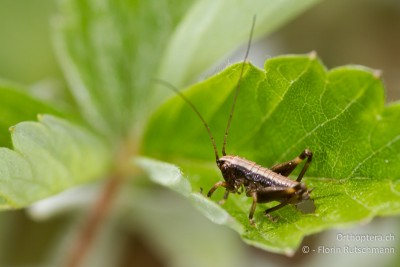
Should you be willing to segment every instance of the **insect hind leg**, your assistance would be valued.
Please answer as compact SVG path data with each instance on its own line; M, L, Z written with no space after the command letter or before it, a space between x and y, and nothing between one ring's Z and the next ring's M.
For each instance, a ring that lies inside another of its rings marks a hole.
M275 222L277 221L277 218L274 218L270 213L274 211L278 210L289 204L289 203L288 199L287 201L283 201L283 202L271 208L265 210L264 214L272 221Z
M307 158L307 160L296 181L299 182L301 181L310 164L311 163L313 154L309 149L305 149L299 156L292 160L283 163L277 164L272 167L271 166L271 170L284 176L286 176L290 175L293 171L303 160Z

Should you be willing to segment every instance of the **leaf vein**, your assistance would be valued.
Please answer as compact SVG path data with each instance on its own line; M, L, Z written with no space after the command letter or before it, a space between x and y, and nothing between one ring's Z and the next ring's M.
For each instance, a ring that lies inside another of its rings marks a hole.
M279 161L283 161L283 159L287 157L290 152L291 151L302 142L311 135L318 130L323 127L327 124L336 120L337 119L347 111L352 105L357 103L357 101L360 97L364 95L365 92L369 85L370 84L368 84L360 90L354 98L338 113L333 117L322 122L322 123L318 124L310 131L306 132L304 136L300 138L291 146L283 153L281 155L279 159Z

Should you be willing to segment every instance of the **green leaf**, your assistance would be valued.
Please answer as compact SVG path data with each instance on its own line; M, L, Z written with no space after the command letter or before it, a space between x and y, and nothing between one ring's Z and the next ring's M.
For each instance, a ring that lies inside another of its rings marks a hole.
M26 206L38 200L55 194L72 186L97 179L102 176L109 167L109 155L104 141L87 131L64 120L48 115L39 116L39 122L21 122L11 129L12 139L14 150L6 148L0 148L0 179L1 183L0 192L0 209L9 208L17 208Z
M22 121L30 120L34 120L39 113L49 113L57 115L61 115L61 113L54 108L30 96L21 90L16 89L10 86L4 84L0 84L0 146L4 146L11 147L11 140L7 134L8 128Z
M200 188L207 190L222 177L215 163L211 143L203 125L193 112L181 98L175 97L163 105L152 117L144 137L143 155L175 163L184 174L175 176L175 186L170 186L170 176L163 169L164 164L147 158L138 163L149 173L154 181L166 185L191 198L194 193L201 200L201 204L195 203L210 219L233 227L246 242L271 251L292 254L304 236L334 227L342 227L371 220L375 216L400 214L400 129L398 125L400 118L400 104L395 102L385 108L383 85L376 72L360 66L346 66L327 71L313 54L306 56L286 56L269 59L265 64L265 71L248 64L242 79L239 95L228 140L227 149L228 154L239 155L266 167L295 158L307 147L314 152L313 161L303 180L309 188L316 188L312 193L316 208L315 213L303 214L290 205L272 213L280 219L274 224L263 215L263 210L277 203L258 204L255 215L256 227L249 226L248 216L251 200L244 195L232 195L222 207L215 206L215 202L222 198L223 190L219 189L211 201L199 195ZM240 70L241 64L237 64L201 83L192 86L185 94L199 110L209 124L218 145L221 145ZM230 214L231 219L217 220L225 211ZM300 170L296 170L292 175L293 179ZM191 186L181 187L188 181ZM210 214L207 210L219 210Z
M146 107L152 75L157 67L164 47L170 35L180 18L192 1L163 0L139 1L109 1L74 0L70 1L60 1L61 14L56 21L55 38L58 57L70 84L74 95L81 107L85 116L90 123L103 132L115 137L124 135L142 120L142 109Z

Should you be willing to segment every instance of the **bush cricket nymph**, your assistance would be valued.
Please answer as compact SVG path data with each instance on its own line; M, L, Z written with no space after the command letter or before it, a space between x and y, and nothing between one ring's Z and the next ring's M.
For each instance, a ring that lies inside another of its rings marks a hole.
M289 204L296 204L309 199L312 191L301 181L312 160L312 153L309 149L305 149L301 154L294 159L286 162L275 165L270 168L263 167L253 162L240 157L226 154L225 150L229 131L240 87L240 83L243 75L245 64L247 60L250 48L255 22L254 17L247 48L238 82L235 91L234 98L225 132L222 150L222 157L220 157L218 151L215 140L207 123L198 110L189 99L173 86L163 81L159 81L177 93L191 108L195 112L202 122L207 131L215 153L216 163L222 174L224 180L216 183L212 187L207 193L207 197L211 197L215 190L222 186L225 190L222 202L225 201L230 193L240 193L244 191L248 197L253 199L249 214L250 223L254 224L253 216L256 208L257 203L265 203L275 201L281 202L277 205L265 210L265 214L271 219L270 213L279 209ZM307 159L301 171L296 180L293 180L288 177L297 166L305 159Z

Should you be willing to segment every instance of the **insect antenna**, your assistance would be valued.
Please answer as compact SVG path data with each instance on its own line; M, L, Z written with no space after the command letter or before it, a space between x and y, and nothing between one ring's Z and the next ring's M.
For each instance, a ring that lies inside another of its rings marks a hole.
M235 93L233 102L226 129L223 142L222 153L224 157L226 154L225 150L227 141L227 139L231 123L235 106L237 99L240 87L240 82L242 78L244 71L245 65L248 58L249 53L252 39L255 25L256 17L254 14L251 29L248 41L246 52L241 69L241 70Z
M207 131L213 146L217 164L219 161L219 157L217 148L215 140L211 132L210 128L203 117L198 110L190 100L181 92L175 87L171 84L163 80L159 79L152 79L155 81L167 87L173 91L183 99L192 109L197 115L203 123Z

